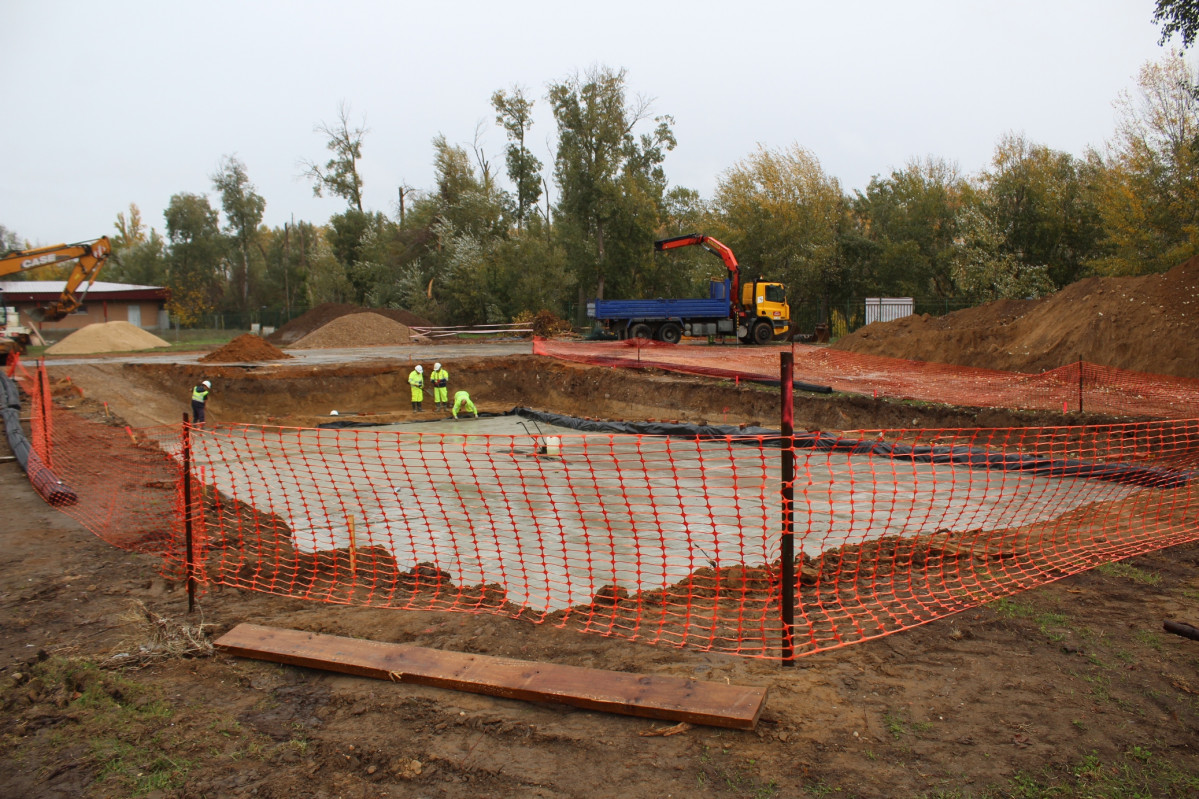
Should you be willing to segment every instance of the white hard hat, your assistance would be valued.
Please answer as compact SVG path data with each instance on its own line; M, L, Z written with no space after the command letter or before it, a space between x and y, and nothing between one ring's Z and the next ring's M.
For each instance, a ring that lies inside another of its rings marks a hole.
M423 373L423 366L418 364L415 368L415 370L419 373Z
M435 363L434 368L435 371L441 369L441 364L439 363Z
M205 380L201 383L206 387L211 388L211 382L207 380Z
M339 415L337 409L332 409L334 410L331 410L329 415L331 416L335 416Z

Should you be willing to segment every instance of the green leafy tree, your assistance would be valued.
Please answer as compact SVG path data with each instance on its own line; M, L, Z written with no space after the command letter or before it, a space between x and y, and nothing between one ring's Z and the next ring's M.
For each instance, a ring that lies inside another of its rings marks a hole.
M304 175L312 179L314 195L320 198L325 192L346 200L351 209L363 213L362 192L363 182L357 165L362 156L362 142L367 131L365 127L350 127L350 109L344 102L339 106L338 121L334 124L322 123L313 130L326 136L326 148L334 154L322 167L311 161L302 162L305 168Z
M358 301L354 287L350 280L345 266L337 257L322 228L314 228L317 234L316 241L306 240L307 264L307 273L305 283L308 307L312 307L324 303L345 303Z
M1190 47L1199 33L1199 2L1195 0L1157 0L1153 20L1157 23L1163 25L1159 44L1164 45L1175 33L1180 36L1183 49Z
M654 117L652 129L636 137L635 126L648 119L649 101L641 98L626 104L626 72L597 67L584 76L577 75L549 86L548 97L557 123L559 139L553 172L560 194L556 222L561 242L577 278L580 295L594 288L594 296L602 298L609 286L619 292L633 288L639 270L643 270L652 257L652 237L659 224L658 216L666 186L662 162L676 142L672 129L673 119L667 116Z
M148 237L143 233L130 240L119 234L113 241L113 253L102 274L102 279L113 282L140 285L163 286L168 285L170 262L168 256L167 243L157 230L151 229Z
M0 253L6 253L14 250L25 249L22 245L22 240L16 233L5 226L0 225Z
M793 298L821 298L827 301L841 281L840 272L843 266L838 251L838 239L844 220L845 206L839 182L825 172L814 155L797 144L780 151L769 150L763 147L725 172L717 185L712 208L727 237L720 239L733 250L744 272L755 277L759 274L786 282Z
M504 213L505 199L489 175L486 160L477 149L474 163L464 148L450 144L442 134L433 139L436 189L427 199L430 230L437 248L423 257L424 275L434 288L428 300L436 302L442 318L453 323L495 323L507 321L510 276L495 257L497 246L506 238L508 223Z
M255 247L258 231L265 209L265 201L255 190L248 177L244 164L234 156L227 156L222 159L219 171L212 176L214 187L220 195L222 207L226 216L228 232L234 243L237 255L233 278L233 287L236 304L243 311L248 311L250 304L251 271L251 253Z
M542 163L526 148L526 138L532 123L533 102L525 97L522 87L514 87L510 94L502 90L496 91L492 97L492 105L496 112L496 122L505 129L510 142L506 150L507 175L515 187L515 218L518 229L523 228L528 215L536 210L541 194L541 173Z
M509 321L523 312L550 311L560 317L566 316L568 305L575 289L574 276L568 268L565 251L545 229L549 224L535 214L526 221L525 235L511 237L498 242L493 255L501 274L505 275L505 295L501 313L507 316L500 321Z
M1053 291L1055 287L1045 266L1025 263L1010 252L1005 251L1003 234L994 220L986 216L982 209L972 206L963 208L956 226L958 233L953 249L952 272L958 295L974 303L1005 299L1034 298Z
M506 234L507 224L504 213L504 198L485 170L478 170L464 147L450 144L444 135L440 134L433 139L436 189L429 199L432 203L434 220L450 224L456 233L463 233L482 238L495 238Z
M123 212L118 212L115 226L117 233L112 240L112 245L115 251L125 247L138 244L145 241L146 234L139 207L134 203L130 203L128 216Z
M349 302L362 303L375 290L378 283L386 279L387 243L392 233L393 225L384 214L359 212L353 208L330 218L324 234L335 257L341 264L343 273L349 281L351 290Z
M1115 139L1108 146L1106 156L1094 155L1092 165L1098 188L1095 202L1104 228L1104 255L1091 262L1096 270L1105 274L1140 274L1164 271L1199 252L1199 100L1194 91L1194 72L1180 54L1172 54L1161 61L1144 65L1138 77L1138 94L1123 93L1117 103L1118 125Z
M312 223L291 221L281 228L263 229L260 234L264 265L262 304L274 311L283 319L292 319L297 310L307 307L307 284L311 265L315 259L318 246L322 239L320 232Z
M713 279L723 281L728 274L720 260L701 248L689 247L656 254L643 271L644 291L638 296L707 297L709 282ZM710 217L710 210L697 191L684 187L671 187L664 196L660 214L660 228L654 232L654 239L665 238L692 233L713 234L717 231Z
M981 199L1004 238L1003 250L1028 265L1044 265L1056 286L1063 287L1083 276L1085 262L1098 256L1102 229L1093 193L1089 188L1090 169L1069 154L1030 143L1023 136L1007 135L999 143L990 169L981 176Z
M956 292L951 270L953 244L956 237L956 219L963 206L973 201L969 187L954 165L943 160L931 158L910 162L902 169L893 171L887 178L873 177L864 193L858 192L851 204L851 224L841 239L841 250L850 268L852 290L855 295L880 296L951 297Z
M203 316L215 308L223 292L224 285L225 243L220 233L218 213L210 206L207 196L188 193L181 193L172 196L164 213L170 246L167 284L171 291L171 298L167 308L178 323L185 326L197 324Z

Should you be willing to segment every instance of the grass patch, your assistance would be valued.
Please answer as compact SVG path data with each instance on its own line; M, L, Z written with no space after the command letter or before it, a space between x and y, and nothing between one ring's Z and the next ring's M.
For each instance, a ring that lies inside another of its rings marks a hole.
M755 761L751 760L747 763L732 762L728 748L714 752L706 744L699 758L701 766L696 775L696 784L701 788L725 792L754 799L772 799L779 794L776 780L762 780L748 768L755 765Z
M989 604L997 613L1007 619L1027 619L1036 623L1040 632L1052 641L1059 642L1065 639L1068 632L1072 629L1065 614L1040 610L1032 605L1015 601L1008 597L1003 597Z
M1160 575L1141 569L1126 562L1104 563L1096 567L1096 571L1107 576L1130 580L1139 584L1156 586L1161 583Z
M884 726L895 740L901 740L905 735L922 733L932 728L931 722L918 722L913 720L904 713L896 713L886 712L883 718Z
M1057 799L1082 799L1086 797L1106 797L1112 799L1132 799L1136 797L1187 797L1199 795L1199 776L1183 771L1172 762L1143 747L1134 746L1112 762L1105 762L1093 752L1065 768L1047 767L1037 774L1018 773L1007 788L991 789L982 795L988 797L1016 797L1020 799L1038 799L1050 797Z
M9 762L23 762L47 781L62 769L56 768L69 759L94 775L92 789L108 795L139 797L157 792L172 795L183 788L195 763L211 757L214 739L225 740L227 748L261 758L289 744L276 744L203 706L188 706L185 711L163 697L158 687L134 680L127 672L105 668L91 660L55 656L30 665L3 685L0 701L10 718L58 719L38 734L0 740Z

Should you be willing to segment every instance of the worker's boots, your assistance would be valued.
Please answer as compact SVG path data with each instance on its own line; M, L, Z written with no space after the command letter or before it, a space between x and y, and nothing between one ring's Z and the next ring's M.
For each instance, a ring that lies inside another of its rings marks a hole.
M412 405L412 411L415 412L418 410L418 405L415 401L411 403Z

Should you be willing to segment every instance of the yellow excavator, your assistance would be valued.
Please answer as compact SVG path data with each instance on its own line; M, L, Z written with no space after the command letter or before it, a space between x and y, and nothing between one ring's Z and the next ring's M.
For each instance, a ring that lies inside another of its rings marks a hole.
M73 260L75 264L58 299L35 310L32 315L36 321L58 321L80 308L87 290L95 281L100 270L112 252L111 244L106 236L90 241L72 244L62 244L26 250L15 250L0 256L0 278ZM31 340L31 331L16 324L15 311L5 308L0 300L0 308L4 313L4 325L0 340L0 363L6 363L10 352L23 353ZM82 293L76 293L85 280L87 284Z

